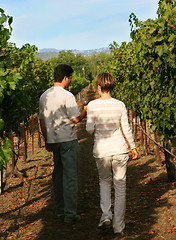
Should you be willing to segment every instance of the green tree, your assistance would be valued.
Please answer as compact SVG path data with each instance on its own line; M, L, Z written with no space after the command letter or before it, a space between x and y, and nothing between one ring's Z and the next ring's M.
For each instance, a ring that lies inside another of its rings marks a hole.
M71 52L71 50L66 51L62 50L64 51L60 51L57 58L51 58L50 61L52 64L54 69L58 64L66 64L70 65L73 69L75 73L78 77L85 78L91 81L92 79L92 77L90 69L88 63L86 59L83 55L79 54L75 54Z
M94 54L87 56L85 56L85 57L87 61L92 74L92 79L95 79L96 75L101 72L103 68L105 68L106 65L109 60L110 62L111 56L109 53L99 52L101 53Z
M81 90L90 84L90 81L85 78L83 78L79 77L74 74L73 73L73 77L70 85L69 86L69 91L73 93L74 95L78 94Z

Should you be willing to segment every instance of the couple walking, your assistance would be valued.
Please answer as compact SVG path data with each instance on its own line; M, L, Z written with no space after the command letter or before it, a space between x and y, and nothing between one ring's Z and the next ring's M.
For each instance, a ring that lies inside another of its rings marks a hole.
M95 158L99 176L100 190L100 206L102 211L102 215L97 228L103 230L110 227L112 223L115 234L123 234L125 227L125 220L124 222L126 203L126 173L128 158L128 151L129 147L125 139L126 138L132 150L132 158L137 159L137 153L128 121L126 108L124 103L116 99L111 97L111 91L115 84L115 80L111 74L105 72L98 75L95 80L100 98L89 102L88 106L84 106L84 110L80 113L75 99L72 93L66 90L70 83L72 78L73 69L69 65L61 64L56 67L54 71L54 86L48 89L41 95L39 103L39 116L41 128L45 141L46 149L53 152L54 168L52 177L53 181L57 217L64 216L64 222L68 223L81 220L77 212L77 195L78 189L77 182L78 160L79 149L75 127L75 124L79 122L87 115L86 129L90 134L94 134L94 141L93 154ZM113 181L115 193L114 211L112 215L111 208L111 185Z

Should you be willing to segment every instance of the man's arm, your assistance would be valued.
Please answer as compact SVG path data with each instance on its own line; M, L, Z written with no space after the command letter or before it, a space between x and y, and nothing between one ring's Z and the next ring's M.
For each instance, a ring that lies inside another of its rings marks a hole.
M84 109L78 117L71 119L71 123L72 122L75 124L79 122L86 116L87 110L87 106L84 106Z
M43 119L40 119L40 123L42 134L45 140L45 149L49 152L51 152L52 151L48 143L47 142L47 133L45 123Z
M47 140L47 133L45 123L43 119L40 119L40 125L43 136L45 140L46 143Z

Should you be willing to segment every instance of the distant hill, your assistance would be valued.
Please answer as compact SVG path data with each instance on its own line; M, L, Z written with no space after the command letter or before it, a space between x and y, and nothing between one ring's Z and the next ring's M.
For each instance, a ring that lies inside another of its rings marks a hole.
M63 51L62 50L58 50L53 48L43 48L45 49L40 49L37 54L37 56L43 59L43 60L47 60L51 58L59 56L58 55L59 51ZM89 55L98 53L103 52L108 52L106 53L110 52L109 48L105 47L103 48L96 49L84 50L75 50L77 49L70 50L75 54L81 54L85 56L85 55ZM66 49L65 51L67 51Z
M40 48L39 53L46 52L58 52L60 51L54 48L43 48L45 49L41 49Z

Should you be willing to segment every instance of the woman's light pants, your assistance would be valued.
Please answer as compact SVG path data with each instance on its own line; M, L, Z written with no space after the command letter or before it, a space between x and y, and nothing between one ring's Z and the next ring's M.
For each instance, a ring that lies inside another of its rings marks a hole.
M125 228L125 224L124 220L126 207L126 176L127 162L129 158L128 154L119 154L121 155L116 155L103 158L96 158L96 162L99 175L100 191L100 204L102 212L102 217L101 215L100 223L107 219L108 219L112 220L111 201L111 189L112 181L113 181L115 193L114 209L113 222L113 228L115 233L120 232Z

